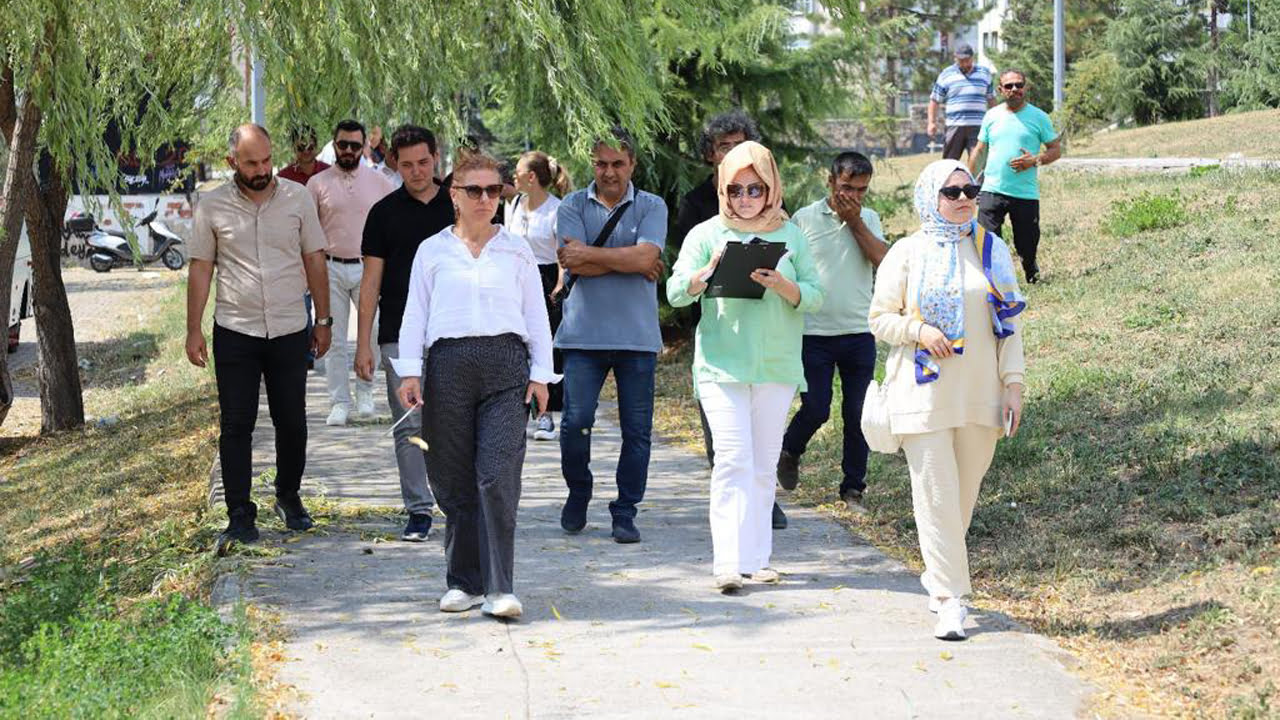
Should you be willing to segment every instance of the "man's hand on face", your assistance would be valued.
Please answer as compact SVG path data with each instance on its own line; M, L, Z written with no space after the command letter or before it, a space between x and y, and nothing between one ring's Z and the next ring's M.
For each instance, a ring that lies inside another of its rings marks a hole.
M862 205L860 201L852 195L840 192L837 192L832 195L832 206L836 213L847 225L852 226L861 221L861 215Z

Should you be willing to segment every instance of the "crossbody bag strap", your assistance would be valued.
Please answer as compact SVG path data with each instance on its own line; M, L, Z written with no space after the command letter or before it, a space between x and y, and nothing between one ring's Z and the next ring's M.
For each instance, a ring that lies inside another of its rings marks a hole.
M610 216L592 244L593 247L601 247L608 241L617 225L626 211L633 203L634 201L628 200L616 208ZM562 298L567 299L567 298L578 278L578 276L570 274L565 283L563 294Z

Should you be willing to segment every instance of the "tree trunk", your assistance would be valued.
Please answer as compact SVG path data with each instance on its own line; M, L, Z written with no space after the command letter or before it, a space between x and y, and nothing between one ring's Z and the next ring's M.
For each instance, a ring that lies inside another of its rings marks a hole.
M1219 41L1218 20L1219 0L1210 0L1209 5L1210 14L1209 25L1211 50L1210 55L1208 78L1208 99L1207 108L1209 117L1218 117L1218 66L1219 58L1218 53Z
M32 254L33 284L32 288L39 352L37 377L41 401L41 433L74 429L84 425L83 398L72 319L65 287L61 275L61 230L68 200L68 194L59 171L46 155L42 163L40 185L29 197L26 214Z
M11 306L11 291L14 267L27 202L33 183L33 166L37 135L41 119L39 107L28 97L15 114L16 120L10 137L8 162L0 195L0 224L4 232L0 242L0 318L4 318L6 328ZM0 426L13 404L14 396L6 343L0 343ZM7 72L0 83L11 82L12 75Z

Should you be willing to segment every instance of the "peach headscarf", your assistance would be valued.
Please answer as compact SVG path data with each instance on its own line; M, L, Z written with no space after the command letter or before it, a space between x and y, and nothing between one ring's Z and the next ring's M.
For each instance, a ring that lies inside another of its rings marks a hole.
M783 189L780 175L772 153L765 146L753 141L747 141L738 145L725 156L718 169L718 189L720 216L726 226L734 230L753 233L768 232L779 229L788 218L783 208ZM726 187L733 182L738 172L748 167L752 168L767 187L764 209L751 219L744 219L735 214L730 205Z

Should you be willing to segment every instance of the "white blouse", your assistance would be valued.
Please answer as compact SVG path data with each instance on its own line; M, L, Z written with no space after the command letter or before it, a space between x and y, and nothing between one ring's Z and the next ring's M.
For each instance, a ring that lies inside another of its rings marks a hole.
M423 351L442 338L481 337L515 333L523 339L529 350L531 381L557 383L562 377L553 372L551 335L539 272L532 252L523 240L503 228L485 245L478 258L474 258L451 226L420 243L413 262L407 300L399 336L399 358L392 360L395 371L402 377L417 377L421 374Z
M535 210L530 211L528 207L528 197L524 195L520 196L512 211L507 214L506 227L509 231L525 240L531 249L538 264L553 264L557 262L558 240L556 236L556 225L557 209L562 201L558 197L549 194L546 200Z

